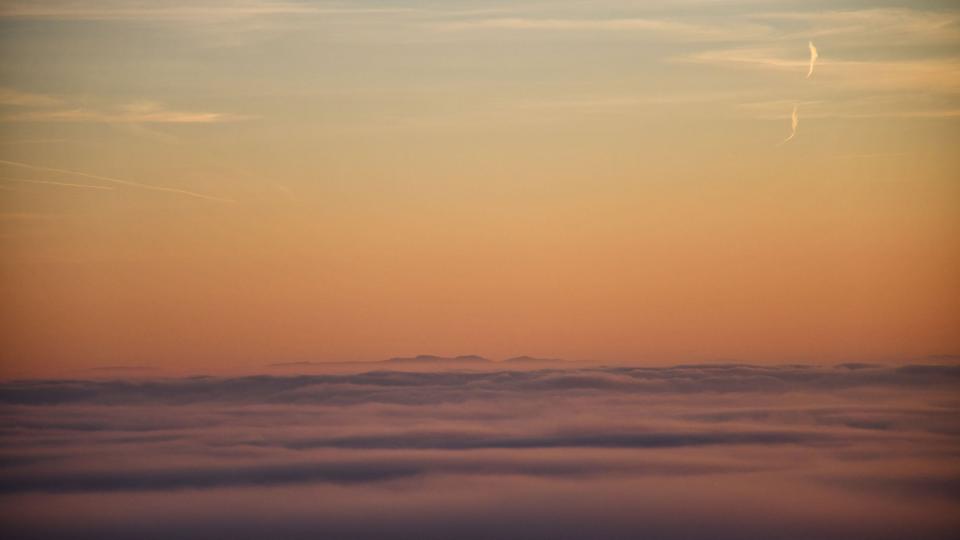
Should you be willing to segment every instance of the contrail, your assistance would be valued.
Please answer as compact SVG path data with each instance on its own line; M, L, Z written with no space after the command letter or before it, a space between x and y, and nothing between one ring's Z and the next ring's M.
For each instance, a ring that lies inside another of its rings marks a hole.
M809 40L808 45L810 53L809 69L806 78L810 78L813 74L816 62L819 57L817 47Z
M791 133L785 140L780 143L780 146L788 142L794 138L797 132L798 122L799 119L798 114L798 106L794 104L793 110L791 116Z
M148 190L174 193L202 199L225 203L236 203L234 200L207 195L187 190L153 185L115 178L71 170L36 165L6 160L0 160L0 164L16 166L34 170L74 175L87 178Z
M76 188L98 190L114 190L115 188L111 186L104 186L72 183L51 181L13 178L0 178L3 181L23 183L49 185Z

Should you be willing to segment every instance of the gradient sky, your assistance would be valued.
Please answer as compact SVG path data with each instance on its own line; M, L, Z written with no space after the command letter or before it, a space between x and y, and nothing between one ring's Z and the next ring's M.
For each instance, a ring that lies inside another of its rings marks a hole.
M663 363L731 358L753 362L903 359L960 352L960 153L960 12L953 2L777 1L472 1L232 2L12 1L0 8L0 376L61 375L96 366L130 365L205 371L251 368L278 361L370 360L418 353L540 356ZM820 60L808 79L809 40L819 48ZM800 118L796 136L785 144L794 105Z

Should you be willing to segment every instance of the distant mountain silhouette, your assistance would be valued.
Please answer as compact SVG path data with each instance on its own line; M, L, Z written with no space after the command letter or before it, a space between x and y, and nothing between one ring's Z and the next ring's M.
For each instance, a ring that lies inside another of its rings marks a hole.
M503 363L516 364L543 364L550 363L567 362L567 360L555 358L541 358L524 355L520 356L514 357L503 360Z
M490 359L475 355L464 355L453 357L446 357L431 355L419 355L414 357L396 357L381 361L378 363L405 364L413 363L422 364L430 363L433 364L448 363L455 364L469 364L484 363L482 364L492 363Z
M423 354L409 357L395 357L383 360L371 361L336 361L330 362L296 361L270 364L269 367L284 369L322 369L326 368L338 371L362 369L367 370L376 370L380 369L406 371L439 371L451 369L476 371L505 370L524 370L549 368L559 364L574 364L567 360L552 358L541 358L524 355L497 361L478 355L443 356Z

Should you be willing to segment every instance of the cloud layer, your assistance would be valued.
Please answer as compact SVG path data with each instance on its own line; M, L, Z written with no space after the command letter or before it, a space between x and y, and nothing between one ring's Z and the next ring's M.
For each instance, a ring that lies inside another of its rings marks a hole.
M960 473L956 466L960 428L957 418L960 365L865 365L764 367L729 364L653 368L612 366L521 371L439 371L216 378L7 381L0 386L0 497L4 502L3 527L15 537L274 537L431 538L560 537L629 538L642 531L650 538L895 538L908 530L917 538L946 537L958 524Z

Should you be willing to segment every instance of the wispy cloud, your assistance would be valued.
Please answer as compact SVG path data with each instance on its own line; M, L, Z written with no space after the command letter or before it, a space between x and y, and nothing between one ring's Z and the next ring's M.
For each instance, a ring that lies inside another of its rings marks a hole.
M776 23L802 24L804 28L800 31L815 37L855 37L862 40L880 40L886 43L893 39L927 43L932 42L955 41L960 39L960 13L948 10L928 10L905 8L875 8L877 9L826 10L756 13L749 15L750 19Z
M114 186L106 186L65 182L46 180L25 179L17 178L0 178L0 181L9 182L44 185L73 188L97 190L114 190Z
M186 111L171 109L156 101L144 100L112 107L100 107L74 106L67 100L47 95L22 92L10 89L2 89L0 93L0 106L6 106L15 110L0 116L0 121L13 122L81 122L123 124L205 124L238 121L250 118L245 116L218 112Z
M12 166L31 170L76 176L144 190L173 193L190 197L224 203L232 203L236 201L225 198L208 195L184 189L161 186L122 179L72 170L31 164L7 160L0 160L0 164Z
M960 107L948 99L936 99L936 96L904 96L897 94L882 94L867 96L854 95L848 96L839 96L826 100L806 100L798 102L780 99L740 103L736 107L757 119L777 121L784 120L783 110L796 103L805 110L804 117L810 119L873 119L877 118L948 119L960 116Z
M26 1L17 1L5 2L0 8L0 17L34 19L114 20L172 20L223 19L273 15L297 15L317 12L319 8L308 3L279 1L245 0L236 1L208 0L196 2L184 2L175 0L159 2L94 1L90 0L68 1L55 0L41 3Z
M808 72L806 78L810 78L813 74L816 63L819 57L818 50L811 40L809 43L808 41L808 46L810 54L810 59Z
M769 69L784 71L791 71L801 69L807 65L807 61L782 56L781 50L766 48L736 48L734 49L723 49L702 51L674 58L675 61L743 67Z
M950 58L926 58L910 60L887 60L865 61L836 59L817 63L832 68L825 81L839 87L876 90L890 90L921 89L925 91L960 91L960 59ZM786 56L781 49L759 48L739 48L732 49L705 51L674 59L681 62L689 62L741 68L787 72L799 71L810 66L809 60L803 60Z
M664 19L632 17L610 18L548 18L526 17L498 17L451 20L437 23L433 27L445 31L457 31L490 29L520 31L578 31L582 32L597 31L604 31L646 33L667 37L672 36L694 41L729 40L733 39L740 40L770 35L770 30L767 26L742 22L728 25L715 25Z
M589 95L551 98L533 99L516 102L516 106L523 109L574 110L589 112L621 112L625 110L645 107L676 106L681 106L704 103L714 103L742 99L750 93L742 91L718 91L716 92L681 92L640 95Z
M54 107L64 105L64 100L44 94L24 92L11 88L0 88L0 106L17 107Z

